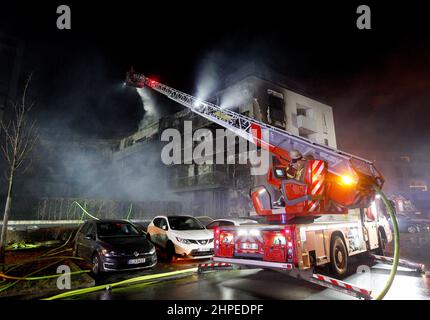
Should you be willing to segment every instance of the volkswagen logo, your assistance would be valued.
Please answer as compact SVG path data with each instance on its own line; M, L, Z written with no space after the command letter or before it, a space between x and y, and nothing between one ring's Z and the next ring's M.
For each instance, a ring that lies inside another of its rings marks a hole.
M140 256L138 255L140 254L136 251L132 254L136 257Z

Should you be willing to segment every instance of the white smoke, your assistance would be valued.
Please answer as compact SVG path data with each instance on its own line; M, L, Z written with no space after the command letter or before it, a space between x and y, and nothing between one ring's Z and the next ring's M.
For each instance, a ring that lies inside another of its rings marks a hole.
M220 107L224 109L230 109L243 107L252 102L253 94L249 83L241 83L234 86L226 90L220 94Z
M144 112L143 118L142 119L139 124L139 128L141 128L154 122L158 120L159 120L160 116L159 112L158 112L156 107L154 101L148 93L145 88L136 88L137 91L141 99Z
M214 52L205 57L198 68L197 79L196 91L195 96L200 100L205 101L212 97L218 88L219 90L220 80L220 69L219 62L221 59L220 53Z

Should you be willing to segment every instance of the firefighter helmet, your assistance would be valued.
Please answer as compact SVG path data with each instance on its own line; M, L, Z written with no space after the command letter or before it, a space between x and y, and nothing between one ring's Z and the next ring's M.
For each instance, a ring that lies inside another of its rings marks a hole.
M300 153L301 152L295 149L294 149L289 152L291 159L296 160L300 159L302 158L302 154Z

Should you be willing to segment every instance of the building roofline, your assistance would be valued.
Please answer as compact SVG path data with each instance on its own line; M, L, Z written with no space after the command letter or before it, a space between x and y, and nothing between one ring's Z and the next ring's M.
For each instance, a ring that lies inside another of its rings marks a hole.
M309 98L326 105L331 106L320 98L310 94L304 86L300 84L296 81L290 79L269 67L263 64L257 64L253 61L252 63L245 65L236 71L231 73L225 77L225 83L224 88L217 92L221 92L225 90L229 87L234 85L250 77L255 77L261 80L269 82L291 91Z

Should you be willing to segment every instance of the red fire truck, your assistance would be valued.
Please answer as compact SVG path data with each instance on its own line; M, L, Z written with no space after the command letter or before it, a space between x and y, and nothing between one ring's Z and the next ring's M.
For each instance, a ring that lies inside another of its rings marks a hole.
M392 237L381 200L376 197L376 191L383 187L384 179L371 161L314 142L246 116L201 100L132 71L127 74L127 84L138 88L147 87L162 94L188 108L193 112L229 130L261 148L271 153L273 162L267 174L267 184L281 194L280 198L275 200L266 186L256 186L249 192L256 214L266 217L266 224L235 227L219 227L214 230L214 261L207 266L219 265L224 266L231 264L276 269L298 275L303 279L365 298L370 298L370 292L332 278L313 273L314 267L329 264L333 275L341 277L346 274L348 266L348 257L366 252L375 252L375 257L380 259L385 245ZM300 178L292 178L287 174L293 161L291 153L301 154L302 173Z

